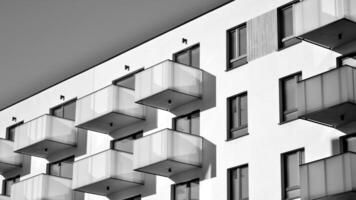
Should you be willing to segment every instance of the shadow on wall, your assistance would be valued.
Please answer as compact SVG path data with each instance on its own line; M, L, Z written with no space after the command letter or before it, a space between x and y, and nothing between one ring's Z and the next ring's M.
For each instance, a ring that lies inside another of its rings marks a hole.
M216 145L209 141L205 139L203 140L202 159L202 167L191 170L177 174L174 175L170 177L169 178L176 183L188 181L190 180L199 178L200 181L216 177Z
M204 71L202 85L203 83L202 90L202 95L201 100L198 100L176 108L172 109L170 112L176 115L181 115L187 113L188 113L194 110L198 110L203 111L212 108L216 106L216 77L208 72Z
M157 110L154 108L150 108L152 107L145 106L146 119L141 122L135 123L114 131L109 134L115 139L122 138L134 133L141 131L146 132L154 129L157 128Z
M137 186L129 188L125 190L110 194L108 197L109 199L116 200L126 199L131 197L136 196L140 193L141 197L146 197L152 195L154 195L156 192L156 176L148 174L144 174L144 184L141 186Z

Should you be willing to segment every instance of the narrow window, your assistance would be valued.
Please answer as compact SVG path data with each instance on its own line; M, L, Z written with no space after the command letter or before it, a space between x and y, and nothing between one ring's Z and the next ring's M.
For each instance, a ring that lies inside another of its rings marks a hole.
M143 131L140 131L138 132L123 138L121 138L111 141L111 148L113 149L132 153L133 151L133 142L134 140L142 137L143 135Z
M18 176L13 177L6 179L3 180L3 192L2 190L3 195L8 196L12 195L11 194L11 188L13 184L19 182L20 178L19 174Z
M144 68L140 68L142 69L139 69L118 79L113 81L113 84L121 87L127 88L133 90L135 89L135 74L144 70Z
M299 42L300 41L299 39L295 37L293 27L293 4L294 4L299 1L293 1L293 2L286 5L278 9L278 17L279 37L279 48L285 48L293 45Z
M50 114L54 116L70 120L75 120L76 103L76 99L64 103L55 107L50 109Z
M200 49L199 45L195 45L191 47L190 47L179 52L174 54L173 57L174 61L179 63L194 67L199 68L200 66Z
M231 139L243 136L248 134L247 129L248 125L248 121L247 92L245 92L229 98L228 98L227 102L228 122L228 139Z
M173 119L173 129L179 131L191 134L199 135L200 133L200 112L198 111L196 111L189 114L177 117Z
M249 185L248 176L248 165L238 167L234 168L228 170L228 200L248 200L249 198L249 188L248 183Z
M280 79L280 85L281 105L280 122L285 122L293 120L298 118L297 97L297 83L301 78L301 73L291 75L284 78Z
M173 200L199 200L199 180L193 180L188 182L176 184L172 186L172 188L173 196L172 194Z
M23 124L23 120L22 122L20 122L6 128L6 139L12 141L14 141L15 135L15 131L16 127L17 127Z
M227 70L240 66L247 63L247 39L246 24L242 24L232 29L228 30L227 37L228 55Z
M304 163L304 150L299 150L295 151L282 154L282 175L283 181L282 179L283 191L283 199L291 199L300 198L300 179L299 166Z
M74 157L68 157L70 158L63 159L63 160L52 163L49 163L47 167L48 167L48 173L51 175L67 178L72 178L72 174L73 168Z

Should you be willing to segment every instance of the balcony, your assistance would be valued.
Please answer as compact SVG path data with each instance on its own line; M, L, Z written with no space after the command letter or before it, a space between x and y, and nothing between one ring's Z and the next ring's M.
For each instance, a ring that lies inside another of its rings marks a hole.
M294 20L294 31L296 35L305 40L328 48L335 49L356 39L356 2L353 0L305 0L298 3L293 6Z
M121 191L134 186L138 186L144 184L144 178L142 173L133 171L132 155L133 154L116 150L109 150L102 152L80 160L74 162L73 169L73 189L79 191L100 195L106 196L111 193Z
M49 115L44 115L23 124L15 129L14 151L22 154L46 158L50 155L75 146L77 141L77 134L76 129L73 121Z
M202 96L203 75L203 71L197 68L192 67L177 63L167 60L145 70L135 75L135 83L136 87L135 94L135 102L152 107L166 110L170 110L193 101L199 100Z
M10 200L12 199L8 196L0 195L0 200Z
M76 109L76 126L81 128L98 132L103 133L109 133L120 128L139 122L145 119L145 113L144 106L134 103L134 91L126 88L113 85L111 85L104 88L79 99L78 98Z
M312 200L316 199L321 200L347 200L356 199L356 195L355 191L356 185L356 153L345 153L339 155L327 158L309 163L301 165L300 169L301 183L301 195L303 200Z
M356 93L356 88L355 86L356 82L355 78L356 72L356 68L345 65L331 70L310 78L298 82L298 110L300 118L327 125L338 128L356 120L356 107L355 103Z
M23 162L23 155L19 154L14 152L14 142L12 141L7 140L3 139L0 139L0 174L9 171L13 169L16 169L21 167Z
M70 179L44 174L40 174L38 175L19 182L12 185L11 194L11 199L14 200L83 200L84 195L80 193L73 191L71 188L72 181Z
M134 141L134 170L167 177L183 172L202 167L203 138L199 136L180 132L168 129L163 130L143 137Z

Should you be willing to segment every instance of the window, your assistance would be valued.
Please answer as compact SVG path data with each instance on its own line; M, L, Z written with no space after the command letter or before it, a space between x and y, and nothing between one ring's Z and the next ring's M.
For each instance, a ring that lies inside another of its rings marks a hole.
M228 61L227 66L228 70L242 65L246 63L247 63L247 39L246 24L243 24L236 27L227 31L227 41Z
M54 116L71 120L75 120L76 101L76 100L77 99L66 102L65 103L50 109L50 114Z
M249 188L248 183L249 185L248 176L248 167L249 166L245 165L244 166L236 167L228 170L228 200L248 200L249 198Z
M179 131L196 135L199 135L200 133L200 112L198 111L196 111L189 114L177 117L173 119L173 129Z
M47 167L48 171L48 174L61 177L68 178L72 178L72 171L73 167L74 157L70 157L53 163L49 163Z
M176 184L172 186L172 194L173 200L199 200L199 180L196 179L188 182Z
M293 120L298 118L297 97L297 83L301 78L301 73L297 73L286 77L281 79L280 80L280 97L281 101L280 108L281 106L280 118L280 122L285 122Z
M279 37L279 48L285 48L293 45L299 42L300 41L299 39L295 37L293 27L293 4L294 4L299 1L293 1L293 2L286 5L278 9L278 17Z
M111 141L111 148L113 149L132 153L133 151L133 140L140 138L143 136L143 131L140 131L138 132L123 138L121 138Z
M356 133L352 133L354 134L350 134L340 137L340 145L341 151L342 153L351 152L355 152L356 154Z
M200 49L199 45L195 45L191 47L190 47L179 52L174 54L173 57L174 61L179 63L187 65L198 68L200 67Z
M248 134L247 130L248 124L247 96L247 92L245 92L229 98L228 97L227 104L228 122L228 139L231 139L243 136Z
M11 187L14 183L19 182L20 178L20 176L17 176L3 180L3 192L2 190L3 195L8 196L12 195L11 194Z
M118 86L134 90L135 88L135 74L144 70L144 68L140 68L142 69L139 69L122 77L118 79L113 81L113 84Z
M140 195L138 196L132 197L125 200L141 200L141 196Z
M6 132L6 139L12 141L14 141L15 133L15 131L16 127L17 127L23 124L23 120L22 122L17 123L11 126L7 127Z
M298 150L294 151L282 154L282 183L283 199L289 199L287 200L293 199L300 198L300 180L299 165L300 165L304 163L304 150Z

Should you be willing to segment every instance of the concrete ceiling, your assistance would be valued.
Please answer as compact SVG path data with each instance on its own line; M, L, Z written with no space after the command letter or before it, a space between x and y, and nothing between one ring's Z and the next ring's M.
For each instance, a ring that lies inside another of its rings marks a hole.
M0 110L9 106L67 78L94 66L102 61L189 20L230 1L231 0L0 0Z

